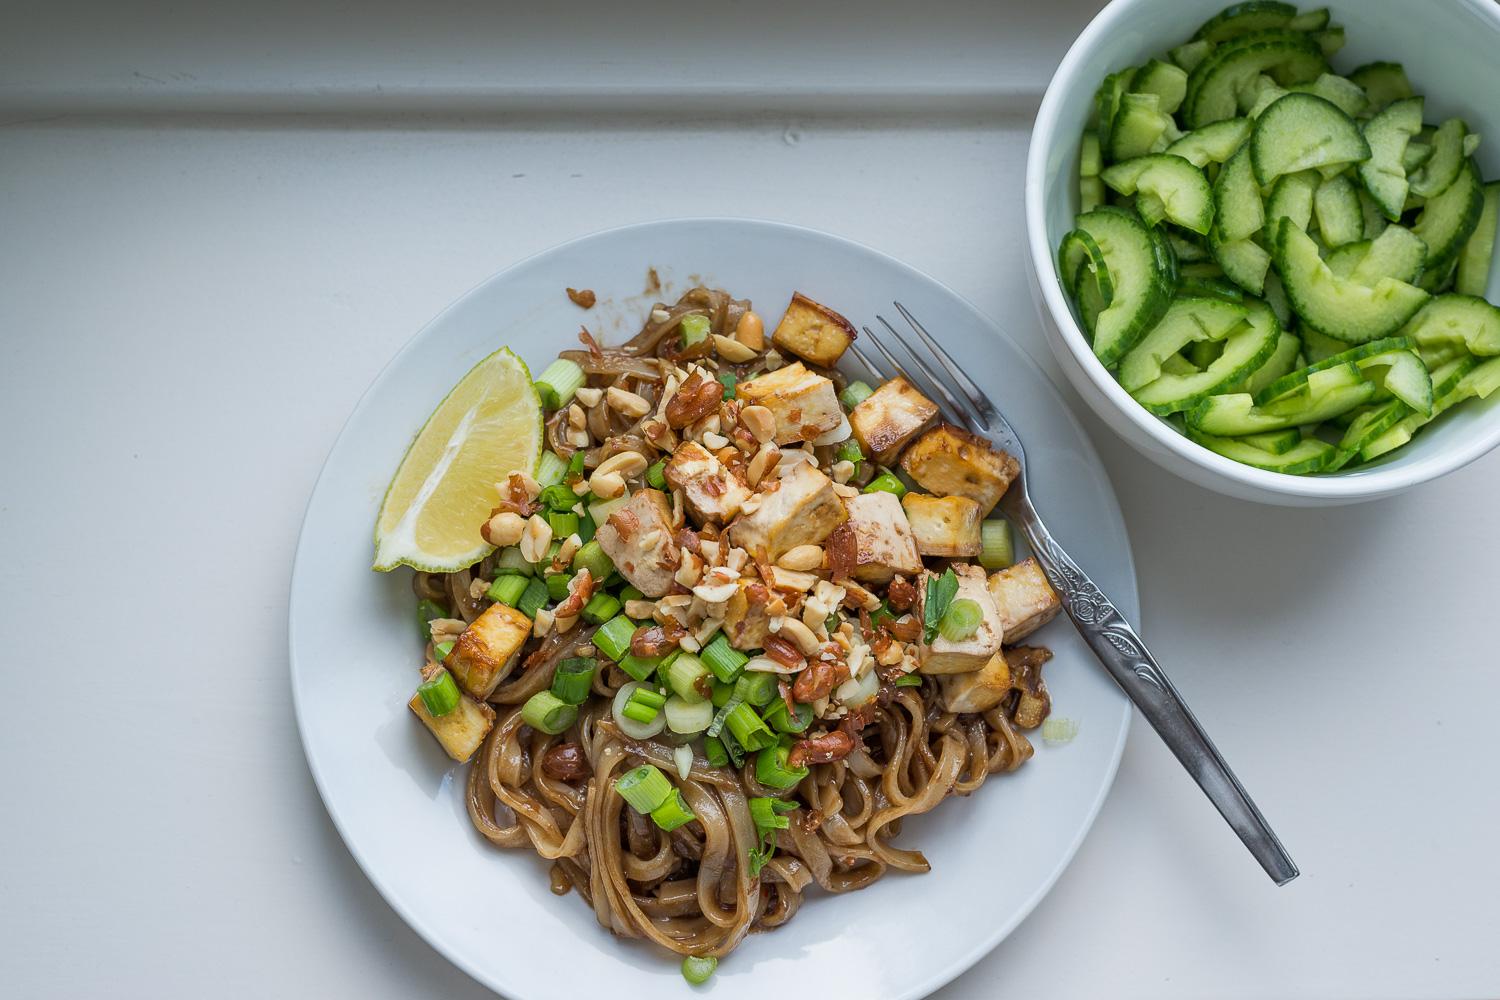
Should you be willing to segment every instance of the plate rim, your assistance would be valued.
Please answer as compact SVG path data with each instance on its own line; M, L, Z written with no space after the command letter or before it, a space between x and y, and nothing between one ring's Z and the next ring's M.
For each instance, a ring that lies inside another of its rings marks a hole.
M1108 489L1101 496L1124 544L1124 565L1131 591L1121 603L1123 611L1134 612L1133 622L1140 627L1139 584L1131 541L1113 484L1092 441L1060 389L1028 351L995 320L942 281L888 253L852 239L794 223L734 216L679 216L624 224L582 234L527 254L483 278L448 303L401 345L365 388L330 445L305 504L292 562L287 602L287 646L293 708L303 755L324 809L353 860L383 900L429 946L480 985L510 1000L538 1000L533 994L494 982L437 934L419 914L375 872L331 799L325 776L312 749L302 697L297 649L299 582L309 546L308 521L335 456L380 385L395 372L426 334L487 287L538 260L605 236L686 225L725 225L799 234L803 238L827 241L875 258L937 288L979 320L985 331L1006 340L1021 358L1029 375L1047 385L1093 464L1103 472ZM1044 880L1014 911L962 955L891 997L895 1000L918 1000L964 974L1003 942L1039 905L1068 867L1091 830L1114 784L1135 712L1128 698L1120 691L1121 720L1102 783L1087 806L1085 818Z

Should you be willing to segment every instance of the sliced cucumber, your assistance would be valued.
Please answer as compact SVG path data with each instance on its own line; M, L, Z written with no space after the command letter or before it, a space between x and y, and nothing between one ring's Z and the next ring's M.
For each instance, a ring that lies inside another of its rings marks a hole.
M1324 243L1332 249L1361 239L1363 235L1364 221L1353 183L1346 176L1338 175L1324 181L1317 190L1314 197L1314 210Z
M1091 344L1096 330L1098 317L1110 303L1105 300L1095 274L1084 265L1080 265L1073 282L1081 318L1089 335Z
M1176 112L1180 106L1185 95L1187 78L1187 73L1177 66L1159 61L1153 58L1137 72L1131 83L1131 91L1158 95L1160 109L1169 114Z
M1189 74L1205 59L1215 46L1214 42L1205 39L1189 42L1169 50L1168 54L1172 61Z
M1189 415L1187 425L1208 434L1230 437L1285 429L1327 420L1367 403L1377 387L1363 378L1355 364L1347 364L1311 375L1305 392L1277 401L1274 410L1256 407L1251 396L1245 393L1230 393L1208 396Z
M1242 392L1254 395L1276 380L1281 378L1297 367L1296 363L1301 347L1301 343L1296 335L1284 330L1280 333L1275 349L1268 359L1242 382L1230 388L1230 392Z
M1385 352L1366 359L1358 363L1366 378L1376 385L1380 395L1389 394L1418 412L1430 415L1433 404L1433 387L1428 370L1414 351L1405 349Z
M1298 15L1295 6L1273 0L1249 0L1228 7L1203 24L1193 36L1193 40L1204 40L1214 43L1221 43L1248 32L1285 25Z
M1467 126L1462 120L1454 118L1446 121L1439 127L1432 141L1433 154L1426 163L1409 176L1409 188L1411 192L1426 198L1432 198L1441 194L1457 181L1468 158L1465 148L1465 140L1470 137Z
M1427 271L1445 276L1476 229L1484 206L1484 195L1478 172L1472 160L1465 160L1459 176L1449 188L1435 198L1428 199L1412 229L1428 245Z
M1219 241L1212 230L1209 234L1210 250L1224 274L1245 290L1258 297L1264 294L1266 278L1272 257L1255 242L1249 239L1226 243Z
M1430 160L1434 153L1433 147L1425 142L1409 141L1402 154L1401 164L1408 176L1414 171Z
M1097 177L1082 177L1080 181L1080 212L1088 212L1106 203L1106 191L1103 182Z
M1321 8L1300 13L1285 25L1290 29L1311 32L1325 29L1328 25L1330 18L1330 12L1328 8Z
M1092 343L1095 354L1106 367L1111 366L1142 338L1169 308L1177 279L1175 259L1164 237L1156 238L1134 214L1101 208L1078 217L1077 226L1091 236L1102 253L1113 288L1113 297L1097 316Z
M1385 62L1372 62L1358 68L1347 75L1350 80L1364 89L1373 107L1381 108L1396 100L1413 97L1412 88L1401 64Z
M1348 349L1350 345L1327 336L1307 325L1303 324L1298 328L1306 364L1314 364L1335 356Z
M1284 174L1336 164L1357 162L1370 157L1370 148L1352 119L1331 102L1311 94L1290 93L1273 103L1258 119L1250 145L1257 180L1264 188Z
M1348 276L1357 283L1373 288L1381 278L1391 278L1399 282L1415 283L1422 272L1427 256L1427 246L1419 237L1404 227L1392 225L1387 227L1380 235L1369 243L1368 251L1357 262Z
M1264 227L1265 215L1259 188L1255 180L1248 146L1242 146L1225 164L1213 186L1214 213L1219 239L1230 243L1247 239Z
M1303 439L1299 429L1287 429L1287 430L1242 436L1239 441L1275 455L1282 455L1298 445Z
M1403 335L1413 338L1417 347L1423 351L1447 345L1460 346L1469 353L1484 356L1500 354L1500 308L1479 297L1456 294L1443 294L1432 299L1412 319L1402 331Z
M1386 453L1409 442L1415 431L1452 407L1478 393L1477 376L1481 376L1481 369L1489 368L1487 381L1493 382L1495 376L1500 375L1500 358L1480 364L1477 359L1467 356L1448 363L1433 371L1434 402L1431 414L1410 413L1384 433L1361 449L1360 457L1367 461Z
M1121 359L1117 376L1122 387L1131 393L1161 377L1163 360L1193 343L1222 341L1246 322L1249 312L1246 307L1214 298L1178 296L1153 329Z
M1237 383L1262 366L1276 348L1280 331L1269 308L1255 300L1248 300L1249 321L1223 341L1223 350L1206 369L1191 375L1175 375L1164 373L1157 379L1132 393L1133 397L1150 412L1161 415L1190 410L1206 399L1218 398L1211 395Z
M1180 265L1179 283L1185 277L1208 279L1225 277L1223 269L1215 262L1211 260L1204 262L1198 262Z
M1194 232L1206 234L1215 214L1213 192L1201 170L1195 167L1186 159L1166 153L1141 156L1120 162L1104 170L1100 176L1109 187L1124 194L1146 193L1160 200L1167 219Z
M1224 277L1211 277L1181 276L1177 285L1177 297L1198 297L1211 298L1238 305L1243 303L1245 294L1241 288Z
M1324 471L1335 471L1356 457L1366 448L1412 412L1410 408L1397 398L1381 404L1374 405L1360 410L1346 429L1337 447L1339 456Z
M1248 442L1247 438L1240 439L1211 435L1189 425L1186 433L1190 439L1216 453L1240 463L1264 470L1289 474L1308 474L1322 471L1335 459L1335 448L1315 438L1304 439L1284 452L1277 453L1268 451Z
M1272 309L1283 329L1289 330L1294 327L1296 320L1285 294L1284 287L1279 276L1273 271L1268 271L1264 283L1263 296Z
M1409 350L1415 343L1409 338L1385 338L1379 341L1351 348L1346 347L1336 354L1315 362L1278 379L1254 394L1255 406L1268 407L1304 391L1317 374L1351 364L1358 366L1369 359L1400 350Z
M1075 229L1064 236L1059 247L1059 273L1064 276L1064 286L1069 295L1076 297L1078 293L1076 279L1085 268L1093 274L1102 303L1107 306L1113 297L1113 288L1108 269L1102 252L1092 237L1082 229Z
M1368 252L1372 242L1371 240L1361 240L1345 244L1333 249L1325 259L1325 262L1336 278L1349 278L1355 268Z
M1314 170L1284 175L1278 179L1272 189L1265 207L1267 236L1274 238L1278 221L1282 216L1291 219L1299 230L1306 231L1313 216L1315 195L1322 179Z
M1368 115L1370 108L1370 104L1362 88L1346 78L1332 74L1324 73L1311 83L1293 84L1289 91L1310 93L1330 101L1352 118L1356 118Z
M1170 245L1180 264L1188 264L1212 260L1208 250L1195 240L1186 236L1175 230L1168 230L1166 234Z
M1345 30L1342 26L1334 25L1326 29L1308 33L1310 38L1317 42L1325 58L1331 58L1344 47L1346 40Z
M1500 181L1486 183L1482 189L1483 203L1481 215L1475 230L1460 253L1454 288L1456 292L1466 295L1483 296L1487 289L1497 229L1500 224Z
M1389 336L1406 324L1429 299L1428 294L1411 285L1385 278L1370 289L1351 280L1336 278L1319 256L1316 244L1287 217L1278 223L1275 244L1275 259L1290 302L1298 316L1323 333L1348 343L1363 343Z
M1382 211L1364 188L1360 186L1357 192L1360 202L1363 219L1363 235L1365 239L1375 239L1389 224Z
M1249 118L1230 118L1193 130L1167 147L1165 152L1185 158L1199 168L1204 168L1210 163L1226 163L1251 135L1253 123Z
M1241 87L1269 70L1281 85L1312 80L1329 68L1318 44L1303 33L1282 28L1267 28L1240 35L1214 49L1189 75L1187 92L1181 112L1188 128L1197 129L1219 120L1234 117L1238 108L1237 95Z
M1118 107L1108 132L1107 145L1101 135L1101 151L1111 163L1144 155L1156 150L1158 141L1171 130L1176 131L1169 115L1160 109L1160 99L1154 94L1141 94L1126 92L1120 96Z
M1364 125L1363 132L1370 149L1370 158L1358 167L1358 175L1365 189L1389 221L1399 221L1410 188L1404 158L1410 140L1422 127L1423 98L1413 97L1391 102Z
M1098 135L1096 130L1087 130L1081 135L1080 156L1080 178L1097 177L1103 168Z

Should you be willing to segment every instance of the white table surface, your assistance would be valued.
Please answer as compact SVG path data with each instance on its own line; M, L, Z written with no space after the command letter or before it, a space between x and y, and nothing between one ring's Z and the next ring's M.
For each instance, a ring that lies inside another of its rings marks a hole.
M788 3L692 6L734 23L721 35L679 13L643 19L580 9L563 22L454 1L414 14L389 4L362 18L336 5L60 5L0 12L0 641L9 708L0 727L0 993L20 997L489 997L405 927L356 868L324 812L298 744L288 685L285 616L291 557L304 505L327 450L359 395L396 349L455 296L523 255L595 229L658 217L725 214L798 222L871 244L937 276L996 318L1060 382L1025 290L1020 185L1031 109L1055 62L1098 1L974 6L953 0L910 14L892 1L803 11ZM1136 552L1146 637L1301 867L1301 879L1276 889L1145 725L1136 720L1113 791L1072 866L1021 929L939 997L1471 997L1500 995L1500 860L1495 613L1500 456L1491 456L1413 494L1356 507L1293 511L1227 500L1162 473L1082 413L1113 478Z

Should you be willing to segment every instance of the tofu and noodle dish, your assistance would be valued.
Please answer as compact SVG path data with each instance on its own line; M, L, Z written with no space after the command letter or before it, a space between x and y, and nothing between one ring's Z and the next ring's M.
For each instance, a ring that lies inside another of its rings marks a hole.
M673 304L656 304L638 335L618 347L601 347L587 331L536 382L545 423L541 461L496 483L491 516L472 527L494 551L462 571L415 575L428 662L411 709L455 760L467 762L467 809L478 833L500 848L531 849L551 862L551 890L586 900L604 929L685 955L683 974L698 983L747 936L791 921L813 886L835 894L864 888L890 871L926 872L929 862L912 845L896 846L902 822L1024 764L1034 752L1025 732L1041 725L1051 706L1041 672L1051 653L1025 640L1060 610L1035 560L1013 561L1010 523L990 515L1018 470L1013 457L940 418L938 407L906 379L852 381L837 367L856 332L841 314L797 293L772 331L744 300L697 287Z

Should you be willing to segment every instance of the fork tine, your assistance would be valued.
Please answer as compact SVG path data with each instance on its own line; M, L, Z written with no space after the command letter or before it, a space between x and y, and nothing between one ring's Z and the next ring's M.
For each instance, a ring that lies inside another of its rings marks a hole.
M896 307L959 387L978 414L986 420L991 422L998 416L998 412L990 400L962 370L962 369L900 302L894 302Z
M918 357L884 317L877 315L877 319L895 339L912 361L929 388L924 389L931 395L936 395L946 404L943 408L949 418L962 423L967 429L976 434L981 432L968 409L957 400L929 366ZM878 347L889 357L889 352L876 341ZM916 382L907 374L908 381Z
M878 381L884 381L884 376L859 349L851 343L850 350L865 369L870 373L872 377Z

